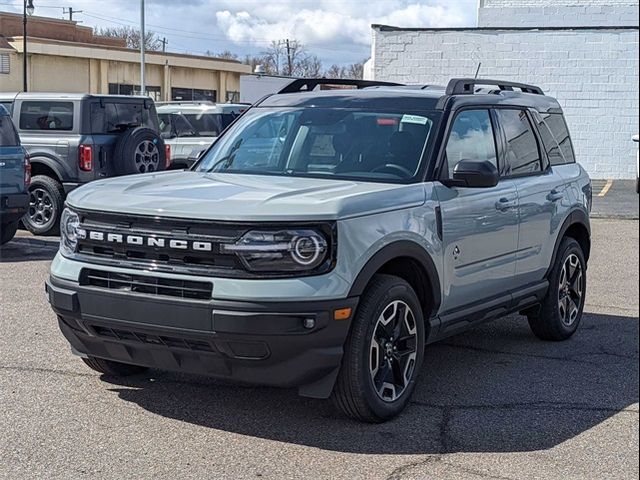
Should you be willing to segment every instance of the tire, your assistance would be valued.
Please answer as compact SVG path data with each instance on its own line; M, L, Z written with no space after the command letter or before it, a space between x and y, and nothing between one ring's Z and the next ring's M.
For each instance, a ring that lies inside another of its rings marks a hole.
M18 221L8 223L0 224L0 245L4 245L14 238L18 228Z
M121 175L140 173L149 173L166 169L166 156L164 140L152 129L144 127L137 127L124 131L116 143L114 154L114 163L116 174Z
M42 175L38 175L32 178L29 188L29 205L27 213L23 216L22 221L25 228L35 235L59 235L59 222L64 206L64 191L62 185L56 180L47 176Z
M375 275L360 301L345 347L341 368L331 398L335 405L348 416L363 422L378 423L394 418L406 407L412 394L423 359L425 342L425 326L421 307L413 288L405 280L389 275ZM390 382L385 382L385 373L391 373ZM398 319L401 330L392 328ZM383 342L381 338L390 338L394 343ZM387 359L387 354L392 356L391 363ZM402 314L408 310L412 315ZM398 342L401 338L410 339ZM401 371L405 373L394 376Z
M586 289L586 262L582 249L576 240L565 236L560 245L556 261L549 277L549 288L540 308L535 314L529 314L528 319L532 332L540 339L548 341L561 341L570 338L576 331L580 323L585 303ZM565 271L570 276L567 280Z
M138 374L145 372L149 368L141 366L133 365L107 360L89 356L88 358L82 358L83 362L92 369L103 374L116 377L125 377Z

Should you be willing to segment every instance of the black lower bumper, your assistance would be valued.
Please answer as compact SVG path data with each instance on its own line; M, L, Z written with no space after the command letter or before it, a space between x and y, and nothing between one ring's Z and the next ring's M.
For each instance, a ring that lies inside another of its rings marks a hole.
M24 193L1 195L0 198L0 223L10 223L18 220L27 212L29 201L28 193L24 192Z
M301 395L324 399L330 395L341 362L344 342L348 333L351 320L334 320L333 310L350 307L354 313L358 298L332 301L288 303L262 303L194 300L133 293L88 286L51 277L46 283L46 290L52 307L58 316L60 329L76 353L127 363L162 369L195 373L255 384L298 388Z

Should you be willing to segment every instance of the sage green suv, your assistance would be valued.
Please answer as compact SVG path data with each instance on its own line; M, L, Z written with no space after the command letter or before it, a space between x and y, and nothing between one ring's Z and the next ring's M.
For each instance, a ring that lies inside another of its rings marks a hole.
M332 399L348 416L377 423L396 416L408 404L422 365L425 346L482 322L515 312L526 316L536 337L553 342L571 337L579 326L585 301L587 263L590 251L591 183L576 158L559 103L534 86L501 81L454 78L447 87L414 87L376 82L304 79L296 81L246 111L188 171L161 172L98 181L70 192L62 221L62 240L46 288L62 332L74 350L91 368L108 375L138 374L148 367L199 373L248 383L297 388L301 396ZM341 89L317 90L324 83L338 84Z

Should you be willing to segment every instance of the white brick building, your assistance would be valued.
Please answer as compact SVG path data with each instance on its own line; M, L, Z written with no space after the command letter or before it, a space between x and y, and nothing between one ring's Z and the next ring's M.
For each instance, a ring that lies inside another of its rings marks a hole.
M638 0L480 0L478 28L456 29L436 29L402 28L373 25L372 68L374 79L408 83L445 84L451 76L473 77L479 64L481 77L506 79L539 85L549 94L558 98L565 111L579 160L594 178L635 178L635 145L630 138L638 132L639 114L639 69Z

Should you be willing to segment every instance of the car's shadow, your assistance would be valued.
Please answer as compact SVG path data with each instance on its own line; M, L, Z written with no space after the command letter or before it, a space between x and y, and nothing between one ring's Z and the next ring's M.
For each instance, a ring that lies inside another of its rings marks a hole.
M580 330L570 341L560 343L540 342L532 336L525 321L518 317L512 317L479 327L465 334L427 348L423 372L411 403L405 412L395 420L379 425L360 424L338 414L329 402L300 398L292 391L233 385L201 377L158 372L122 380L102 377L121 398L156 414L201 426L257 437L336 451L372 454L418 454L456 452L516 452L548 449L586 431L622 410L638 409L638 318L586 314Z
M0 248L0 263L10 263L31 261L52 260L58 251L59 243L59 239L52 237L18 236Z

